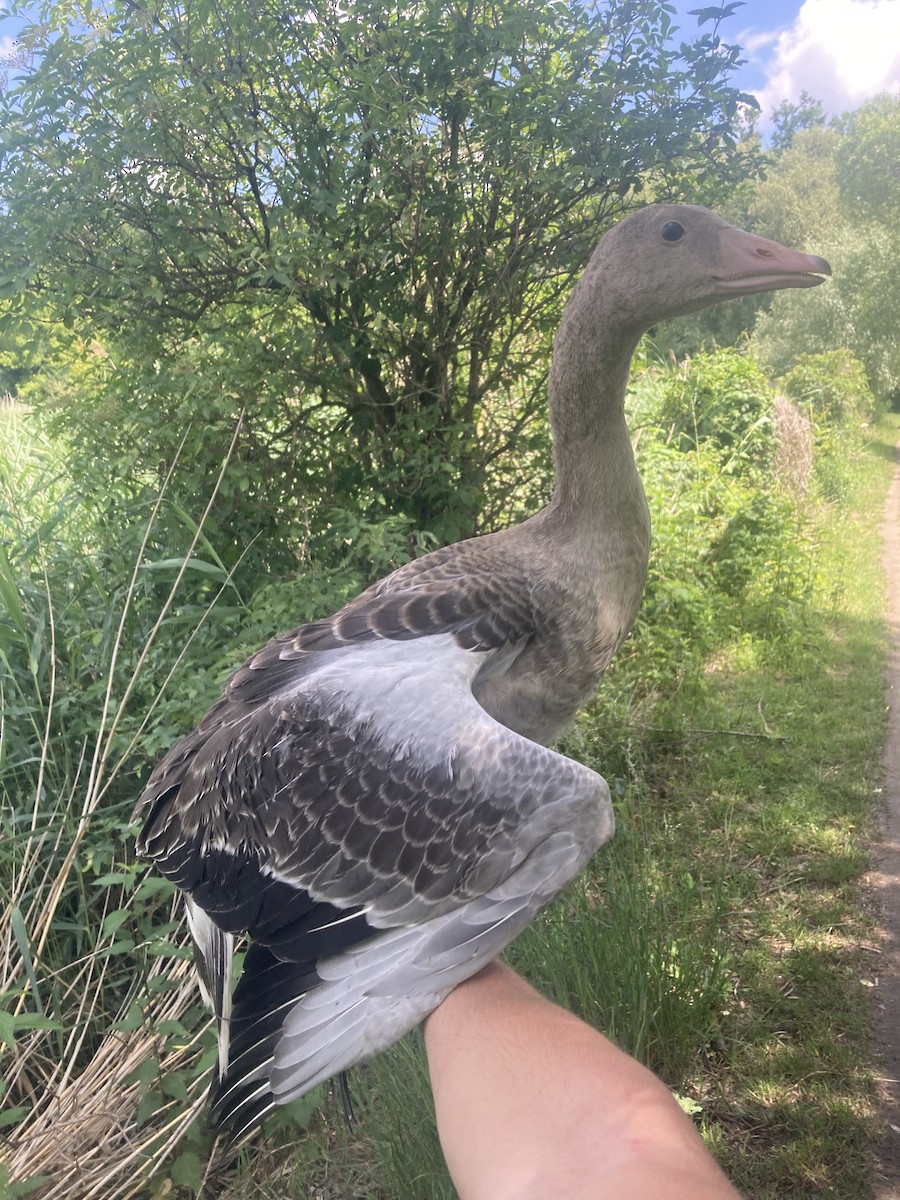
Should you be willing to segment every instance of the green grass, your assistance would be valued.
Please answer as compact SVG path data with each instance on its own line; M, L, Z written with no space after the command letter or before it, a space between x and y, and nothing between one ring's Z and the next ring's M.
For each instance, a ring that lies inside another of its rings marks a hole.
M723 474L708 449L689 460L659 445L649 463L659 515L655 572L644 621L565 747L607 775L617 797L619 832L578 882L509 950L510 961L535 983L652 1067L680 1095L736 1184L757 1200L828 1195L853 1200L866 1198L874 1095L868 1040L874 955L858 885L873 824L885 716L882 689L885 650L878 531L899 422L886 418L866 449L829 462L831 503L813 502L803 518L755 494L756 477ZM160 911L160 881L133 862L128 812L150 761L204 708L240 644L260 641L251 606L211 607L221 580L211 554L204 573L181 581L170 564L194 557L201 529L186 528L184 544L143 547L140 521L115 548L74 495L61 452L5 416L0 426L0 593L0 809L3 877L16 882L0 894L0 999L9 1016L0 1027L4 1108L18 1160L48 1162L60 1199L114 1168L103 1197L199 1195L209 1147L200 1134L182 1136L198 1101L212 1048L185 962L165 939L178 940L181 919ZM259 1200L316 1195L326 1200L453 1200L440 1153L420 1040L414 1035L352 1075L357 1121L349 1131L333 1098L276 1123L235 1172L216 1173L203 1193ZM61 1080L92 1130L78 1134L79 1164L52 1125L38 1121ZM196 629L176 683L169 678L173 655ZM117 1137L102 1124L115 1094ZM140 1171L162 1173L142 1194Z
M64 452L13 409L0 420L0 1011L0 1124L5 1132L0 1155L0 1197L32 1194L43 1200L68 1200L92 1190L107 1200L136 1193L146 1172L162 1162L189 1175L189 1155L181 1152L184 1134L201 1107L208 1060L208 1018L199 1004L179 913L172 911L173 888L134 860L129 814L135 799L135 781L156 750L148 732L172 674L172 655L151 653L179 588L146 581L148 536L130 558L103 555L100 526L67 475ZM207 614L194 610L195 634ZM141 528L151 533L153 514Z
M899 421L882 419L864 452L850 456L842 468L849 504L818 506L812 515L816 550L811 594L801 616L772 638L736 631L656 710L660 728L647 728L648 706L639 705L640 727L622 728L622 705L598 700L570 741L569 751L620 778L619 833L580 881L510 949L508 959L548 994L584 1016L649 1065L684 1099L709 1145L739 1189L756 1200L806 1200L812 1195L859 1200L871 1194L869 1148L873 1133L875 1071L869 1041L874 963L871 928L859 887L875 819L885 721L883 686L885 643L879 528ZM434 1130L426 1070L419 1038L413 1037L353 1075L362 1118L352 1137L342 1130L335 1104L328 1105L306 1133L306 1164L279 1195L304 1196L314 1180L317 1195L389 1200L453 1200ZM239 1177L228 1196L268 1197L255 1169ZM273 1162L298 1161L269 1143Z

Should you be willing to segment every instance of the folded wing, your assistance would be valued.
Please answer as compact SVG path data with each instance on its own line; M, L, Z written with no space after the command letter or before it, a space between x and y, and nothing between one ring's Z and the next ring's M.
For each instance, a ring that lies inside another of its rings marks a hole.
M220 1017L220 1074L212 1093L214 1120L239 1137L269 1111L392 1042L425 1017L453 987L502 950L579 870L612 829L608 790L597 774L507 729L476 703L471 687L480 674L505 670L529 636L523 620L484 615L484 605L448 603L445 582L430 595L366 593L330 622L316 623L271 644L236 673L220 703L159 765L140 805L145 821L138 847L187 893L202 978ZM251 943L229 1011L231 936L246 932Z

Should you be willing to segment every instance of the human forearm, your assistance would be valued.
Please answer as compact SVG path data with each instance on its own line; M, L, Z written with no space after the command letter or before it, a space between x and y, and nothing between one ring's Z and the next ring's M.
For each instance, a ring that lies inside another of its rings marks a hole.
M461 1200L656 1200L737 1200L737 1195L716 1166L666 1088L653 1075L580 1020L548 1002L505 966L493 964L459 987L426 1021L425 1032L441 1142Z

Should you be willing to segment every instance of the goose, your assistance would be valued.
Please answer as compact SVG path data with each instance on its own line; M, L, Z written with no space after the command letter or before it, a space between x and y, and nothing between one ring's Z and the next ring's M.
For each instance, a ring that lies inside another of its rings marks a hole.
M201 988L218 1021L219 1062L209 1096L211 1125L235 1142L252 1132L271 1111L393 1043L427 1016L454 987L500 953L584 867L614 828L609 789L601 775L549 748L587 700L636 617L648 563L651 523L623 412L630 362L641 335L656 322L731 298L776 289L814 287L832 272L827 262L733 227L718 215L698 206L655 204L628 215L603 236L565 308L551 358L549 393L556 487L548 506L516 527L462 541L405 564L329 616L275 638L235 671L211 711L157 765L134 814L143 821L136 848L183 891ZM242 971L232 989L236 938L247 939Z

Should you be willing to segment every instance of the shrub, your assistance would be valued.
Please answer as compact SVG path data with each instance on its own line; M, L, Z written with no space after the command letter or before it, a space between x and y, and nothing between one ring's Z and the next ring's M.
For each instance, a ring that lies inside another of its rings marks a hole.
M633 425L637 425L636 455L651 509L653 547L643 603L632 638L608 670L599 702L609 720L632 721L641 710L661 712L660 704L687 687L705 689L705 666L717 649L737 633L779 639L799 627L813 578L809 525L804 512L787 491L773 486L774 454L773 394L756 365L733 350L701 356L662 378L650 370L638 379L630 398Z
M827 355L839 347L846 347L863 363L872 391L882 406L896 406L900 400L900 343L896 336L897 318L895 281L898 268L897 240L888 226L858 221L853 227L845 227L818 249L825 251L834 271L832 280L810 293L787 289L774 295L770 308L759 316L752 335L753 351L774 377L786 375L799 360L798 351Z
M778 387L806 413L811 424L814 442L813 477L817 494L826 501L843 501L848 492L853 459L861 444L860 433L864 424L874 416L877 406L876 399L870 387L865 367L848 349L839 349L799 356L795 364L778 382Z
M771 414L773 394L765 377L752 359L732 347L687 360L676 370L669 373L662 385L658 418L674 444L684 451L696 449L704 441L717 448L720 462L724 469L737 472L766 462L771 454L774 438Z
M832 424L840 425L853 421L866 421L874 415L876 408L876 399L871 389L864 365L847 349L842 348L820 353L799 355L796 363L778 382L778 388L787 396L806 407L815 425Z
M788 630L809 599L813 578L809 524L804 514L783 491L757 491L747 498L733 514L711 547L706 559L711 572L711 583L716 592L735 601L734 625L771 639Z

